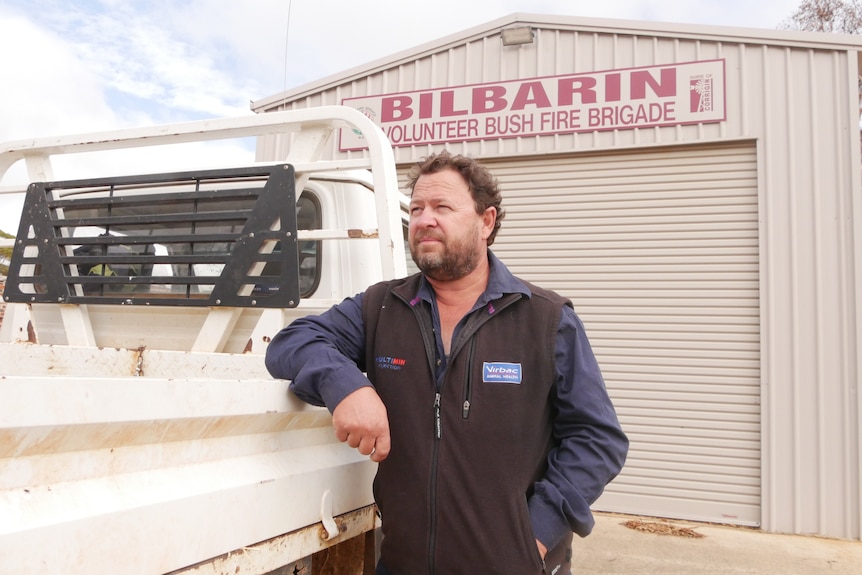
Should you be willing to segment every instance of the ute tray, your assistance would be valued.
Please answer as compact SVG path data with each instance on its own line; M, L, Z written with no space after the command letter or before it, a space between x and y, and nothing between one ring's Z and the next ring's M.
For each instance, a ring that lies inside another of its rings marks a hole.
M294 168L289 163L242 168L67 181L31 183L28 189L4 293L5 302L283 308L299 304L299 277Z

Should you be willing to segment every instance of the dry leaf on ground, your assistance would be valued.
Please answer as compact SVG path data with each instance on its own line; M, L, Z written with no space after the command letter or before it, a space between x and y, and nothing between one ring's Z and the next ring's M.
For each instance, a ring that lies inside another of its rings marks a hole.
M690 528L676 526L669 523L657 522L651 522L639 520L630 520L623 523L624 526L635 530L663 535L670 535L689 538L702 538L704 535Z

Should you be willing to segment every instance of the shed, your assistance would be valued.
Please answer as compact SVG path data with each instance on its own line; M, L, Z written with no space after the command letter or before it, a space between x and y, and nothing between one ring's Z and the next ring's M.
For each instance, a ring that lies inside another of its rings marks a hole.
M402 181L413 162L440 148L480 158L498 175L508 214L493 249L519 276L570 297L585 323L622 422L632 441L628 465L594 506L599 510L754 526L770 531L854 539L862 538L862 438L859 358L862 350L862 190L859 125L859 55L862 39L853 36L516 14L253 103L256 113L342 103L362 110L390 135ZM343 131L328 153L348 157L364 154L362 134ZM258 142L258 160L282 159L291 143L269 137Z

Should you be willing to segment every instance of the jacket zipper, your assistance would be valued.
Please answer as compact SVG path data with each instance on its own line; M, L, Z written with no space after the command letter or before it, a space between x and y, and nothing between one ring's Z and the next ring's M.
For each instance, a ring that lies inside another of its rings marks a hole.
M435 575L436 564L434 556L437 536L436 489L440 443L442 437L441 388L438 386L435 393L434 406L434 423L435 427L432 454L430 486L430 514L428 558L430 575ZM418 322L425 347L432 379L436 381L436 371L435 367L436 353L436 343L433 326L426 320L430 319L415 306L410 306L413 310ZM475 332L485 320L484 318L472 325L462 333L461 342L464 335L469 335L471 343L468 359L468 371L465 394L464 410L461 415L466 419L469 414L470 402L472 391L472 377L469 367L473 362L475 350ZM510 296L499 303L499 311L518 300L520 296ZM451 357L454 358L460 346L456 341L451 350ZM409 301L397 294L396 295L409 306Z
M434 408L434 437L432 449L431 474L429 488L430 508L428 550L429 573L433 575L436 568L434 556L437 536L436 489L440 439L442 435L441 390L438 386L435 392ZM436 341L432 322L427 320L431 319L418 307L413 307L414 313L421 328L420 331L426 351L431 379L436 382L437 352Z
M429 574L434 575L436 567L435 562L435 554L437 534L436 491L440 440L442 436L441 397L439 389L435 394L434 407L434 418L435 432L433 444L431 469L430 490L430 504L431 512L429 520L429 545L428 550Z
M467 359L464 394L464 399L462 407L462 419L468 419L471 406L473 375L473 366L476 343L476 339L474 334L471 338Z
M435 439L440 440L442 436L441 402L441 395L439 391L435 395L434 407L435 423Z

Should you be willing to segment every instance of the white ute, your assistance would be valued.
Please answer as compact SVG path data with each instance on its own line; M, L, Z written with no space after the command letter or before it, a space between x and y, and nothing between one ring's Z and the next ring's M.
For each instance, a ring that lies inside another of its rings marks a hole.
M303 404L288 392L288 381L273 380L262 365L267 339L297 315L317 312L375 281L405 275L401 206L392 151L383 133L359 111L335 106L235 118L0 144L0 181L12 163L26 161L30 182L4 294L7 306L0 337L0 573L16 574L311 573L314 553L352 543L339 573L373 573L373 533L376 523L371 487L375 464L335 439L328 411ZM185 172L58 181L52 172L53 155L287 133L291 148L283 163ZM365 157L343 160L322 159L328 142L343 128L362 131L370 148Z

